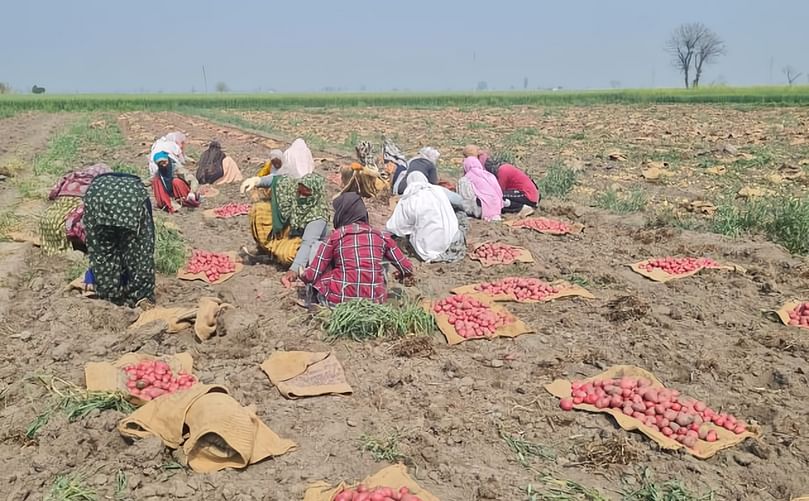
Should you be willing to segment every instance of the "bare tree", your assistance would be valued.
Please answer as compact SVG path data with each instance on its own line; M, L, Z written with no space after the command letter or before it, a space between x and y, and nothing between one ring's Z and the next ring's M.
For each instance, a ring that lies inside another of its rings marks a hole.
M802 76L802 72L798 72L795 68L790 65L786 65L782 70L786 77L790 86L792 86L795 81Z
M665 48L672 56L672 65L682 73L685 87L698 86L703 70L704 65L714 62L717 57L725 52L724 42L713 32L701 23L686 23L676 28L667 42ZM693 64L695 75L693 82L689 79Z
M0 94L6 94L11 93L11 88L9 84L2 82L0 82Z
M718 57L726 53L725 43L717 34L701 24L702 34L698 40L694 57L695 77L692 86L698 88L703 71L704 64L711 64L715 62Z
M218 82L216 85L216 91L222 93L227 92L230 90L225 82Z

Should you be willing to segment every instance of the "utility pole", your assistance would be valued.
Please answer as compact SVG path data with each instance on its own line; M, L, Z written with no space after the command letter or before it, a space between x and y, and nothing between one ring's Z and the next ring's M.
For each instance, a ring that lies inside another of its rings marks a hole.
M769 84L773 84L773 73L774 61L774 57L771 56L769 66Z
M207 95L208 90L207 85L207 78L206 71L204 65L202 67L203 78L204 80L204 91Z

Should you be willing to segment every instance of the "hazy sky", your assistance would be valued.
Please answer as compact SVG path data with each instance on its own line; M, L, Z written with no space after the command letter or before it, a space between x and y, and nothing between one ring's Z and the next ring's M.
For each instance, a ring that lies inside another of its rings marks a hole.
M479 81L487 81L490 89L522 88L526 76L530 88L562 86L566 88L607 88L613 80L625 87L680 86L680 79L662 48L672 29L682 22L702 21L726 40L729 53L707 71L702 81L746 85L785 82L781 69L786 63L809 73L809 0L611 0L464 0L411 0L404 2L377 0L288 1L140 0L3 0L3 25L0 31L0 80L26 92L36 83L50 92L201 92L204 87L202 67L206 67L209 91L221 80L233 91L316 91L329 87L351 90L447 90L474 89Z

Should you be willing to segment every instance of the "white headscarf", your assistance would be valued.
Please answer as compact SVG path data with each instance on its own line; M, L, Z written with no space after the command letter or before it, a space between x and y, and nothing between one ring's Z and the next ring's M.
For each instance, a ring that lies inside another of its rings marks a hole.
M157 165L153 161L154 154L161 151L168 153L174 162L182 165L186 161L180 144L186 141L186 136L180 132L174 132L166 135L155 141L150 151L148 162L151 177L154 176L158 169Z
M420 156L429 160L436 166L440 155L439 151L432 147L428 147L424 147L419 150L419 154Z
M278 170L277 175L286 175L293 178L299 179L314 171L314 160L311 151L308 147L303 139L297 138L283 154L283 166Z
M386 230L400 236L410 236L409 240L416 252L424 261L428 262L437 258L449 248L459 230L458 220L446 195L441 187L430 185L424 175L420 172L413 172L407 175L407 187L395 208L393 214L386 224Z

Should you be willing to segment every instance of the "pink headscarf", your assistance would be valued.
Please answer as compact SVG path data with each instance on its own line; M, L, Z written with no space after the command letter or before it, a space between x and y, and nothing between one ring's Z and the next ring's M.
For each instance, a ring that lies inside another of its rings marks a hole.
M481 201L482 219L489 221L500 216L504 203L502 190L495 176L484 169L477 157L467 157L463 163L465 175L471 183L477 197Z

